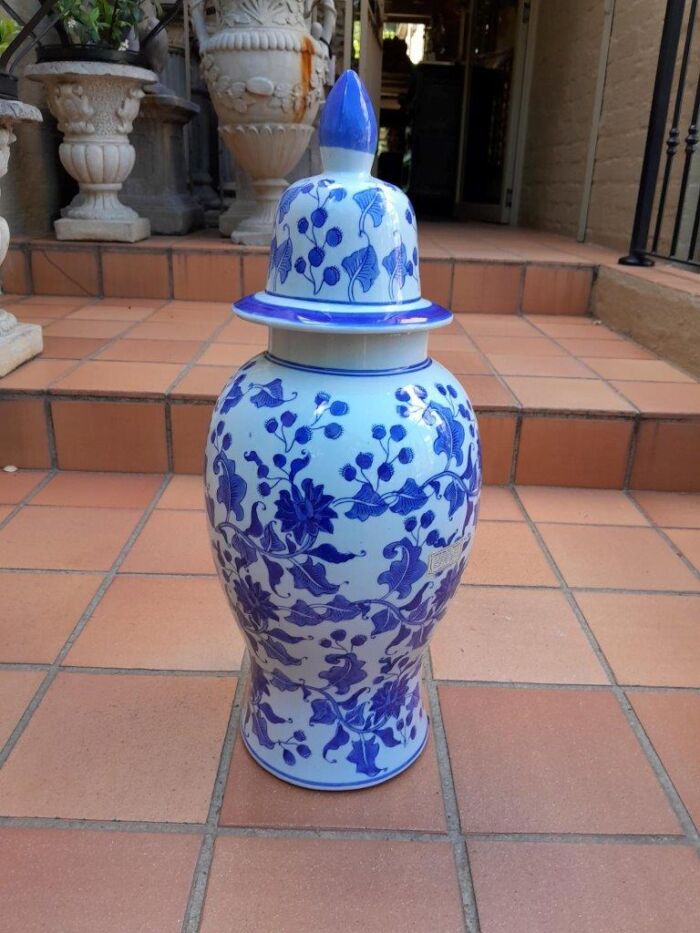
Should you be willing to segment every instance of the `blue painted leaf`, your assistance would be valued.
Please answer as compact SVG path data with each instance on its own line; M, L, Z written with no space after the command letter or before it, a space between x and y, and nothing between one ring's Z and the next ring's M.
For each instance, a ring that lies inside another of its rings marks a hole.
M381 773L381 769L376 766L376 760L380 747L375 738L367 740L360 739L352 742L352 752L347 756L347 760L355 764L357 772L368 776L373 777Z
M309 555L315 556L324 561L337 564L346 562L358 556L353 553L346 553L340 552L331 544L325 543L307 551Z
M283 751L283 758L285 763L289 766L294 766L296 763L296 759L294 755L290 750L285 748Z
M312 708L312 715L309 721L313 724L326 724L330 725L336 721L336 715L332 703L328 700L324 698L313 699L311 704Z
M336 759L327 759L327 753L341 748L349 742L349 736L343 727L339 724L333 737L324 747L322 753L324 758L334 763Z
M375 228L380 225L386 211L386 204L383 192L379 187L372 187L356 193L352 197L360 207L362 211L361 217L359 223L359 229L362 230L364 225L365 217L370 216L373 222Z
M396 296L396 289L402 289L409 274L406 250L405 244L401 243L382 259L382 264L387 271L390 277L389 288L390 296L393 300Z
M325 567L308 556L302 564L296 563L292 565L291 572L297 589L306 590L315 596L334 593L339 589L338 585L331 584L327 579Z
M263 554L262 557L264 563L267 569L270 586L275 593L278 593L277 587L278 587L283 577L284 573L283 567Z
M264 528L260 540L260 544L263 550L275 553L276 552L284 551L285 547L283 543L275 531L273 522L271 520Z
M293 482L296 476L299 472L307 467L310 461L310 455L306 454L305 456L292 460L290 467L290 482Z
M421 509L427 502L428 498L424 491L416 482L413 478L409 478L396 493L397 498L390 508L390 511L402 515L407 515L414 511Z
M410 630L403 622L394 638L389 644L386 649L387 653L390 649L403 643L411 634Z
M325 660L332 666L328 669L319 673L319 677L335 688L338 694L345 694L356 684L366 679L365 662L359 659L355 652L340 652L326 655Z
M309 747L303 744L299 744L296 748L297 753L303 758L308 759L311 755L311 751Z
M448 515L451 519L465 501L465 492L463 486L453 479L445 488L444 497L449 503L449 509Z
M458 467L463 461L463 446L465 438L464 426L456 419L450 409L435 402L430 402L424 414L424 420L435 426L437 433L433 446L434 452L438 454L445 453L449 461L453 459Z
M349 510L345 513L346 517L364 522L371 517L376 517L381 515L387 510L387 506L383 498L376 491L370 483L364 483L352 497L353 503Z
M263 715L259 711L254 711L252 715L252 729L259 743L264 747L268 749L274 749L275 745L270 739L267 728L267 723Z
M412 543L409 538L405 537L398 541L392 542L385 547L383 551L384 557L389 558L396 557L391 563L388 570L381 573L377 579L378 583L385 584L389 587L390 592L396 592L400 599L408 596L414 583L426 573L427 565L420 559L421 547Z
M259 387L259 391L255 394L251 396L250 401L258 408L268 407L269 408L280 406L284 401L282 383L281 379L277 378L266 384Z
M258 704L259 709L263 712L268 721L273 724L282 724L287 721L283 718L279 717L272 708L268 702L262 702Z
M274 265L281 282L284 283L292 267L292 243L290 237L275 249L274 254Z
M267 634L288 644L296 644L305 640L304 636L293 636L284 630L276 627L268 630Z
M348 296L350 301L354 301L354 283L359 282L364 293L368 292L378 276L379 272L376 252L370 244L350 254L342 260L342 265L349 277Z
M257 558L257 551L246 538L234 530L231 534L231 545L243 558L245 563L250 565L256 562Z
M367 610L367 604L362 602L352 602L340 594L336 594L330 602L325 605L324 610L326 620L336 623L350 620L364 614Z
M340 707L345 710L350 710L356 707L360 696L367 691L368 687L362 687L353 694L347 699L339 702Z
M252 507L251 514L251 520L249 526L245 531L246 536L258 537L262 534L263 528L262 524L259 519L257 512L262 504L260 501L255 501Z
M299 742L303 742L306 741L306 733L301 730L296 730L293 734L294 739Z
M302 191L303 186L299 185L287 188L281 197L278 206L278 220L283 220L288 213L292 204L296 198Z
M299 684L293 681L283 672L278 669L275 669L272 674L271 683L275 688L283 692L292 692L298 690L300 686Z
M236 465L234 460L228 458L225 453L219 453L214 460L213 465L214 474L218 475L217 501L225 506L227 515L232 512L237 521L243 520L243 509L241 504L247 492L247 485L245 481L236 471Z
M392 727L382 729L378 730L375 733L386 747L396 747L402 743L396 738Z
M301 627L308 626L314 626L324 621L324 616L318 612L306 602L298 598L287 614L287 622Z
M384 607L371 616L374 627L371 634L375 635L390 631L396 628L401 623L401 616L397 608Z
M279 661L287 666L298 666L302 663L301 659L295 658L289 654L283 644L274 638L270 637L266 637L264 641L265 650L268 656L273 659Z

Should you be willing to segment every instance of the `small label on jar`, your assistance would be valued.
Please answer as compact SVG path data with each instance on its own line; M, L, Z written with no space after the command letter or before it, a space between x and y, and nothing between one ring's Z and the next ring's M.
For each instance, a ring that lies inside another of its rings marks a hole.
M431 555L429 563L429 574L437 574L457 564L462 554L464 544L464 540L458 540L446 547L436 551Z

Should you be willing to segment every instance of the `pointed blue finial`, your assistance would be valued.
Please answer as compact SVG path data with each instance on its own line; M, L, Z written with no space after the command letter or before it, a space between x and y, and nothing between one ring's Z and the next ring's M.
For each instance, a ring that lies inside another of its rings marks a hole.
M377 146L377 124L373 104L363 83L354 71L346 70L338 79L328 96L322 114L319 127L319 141L321 147L342 149L369 154L373 157Z

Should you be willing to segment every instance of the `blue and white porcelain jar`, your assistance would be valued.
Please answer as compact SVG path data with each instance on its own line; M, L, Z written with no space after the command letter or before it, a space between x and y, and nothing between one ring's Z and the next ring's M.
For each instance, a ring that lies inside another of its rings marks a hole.
M270 326L269 349L244 365L224 388L214 411L206 452L206 499L217 569L251 653L251 690L242 713L241 728L248 751L266 770L295 785L328 790L360 788L383 782L410 766L425 746L429 725L421 694L421 662L430 637L460 581L472 545L481 483L481 460L476 418L460 382L427 354L427 331L450 322L450 311L421 298L415 214L403 192L370 176L377 135L372 106L358 77L349 70L329 94L319 131L325 173L291 185L279 201L266 290L235 303L239 317Z

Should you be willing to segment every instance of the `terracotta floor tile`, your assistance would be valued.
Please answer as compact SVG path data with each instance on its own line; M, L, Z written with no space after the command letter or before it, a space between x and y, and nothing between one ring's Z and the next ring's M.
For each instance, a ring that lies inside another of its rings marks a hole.
M665 533L672 541L676 547L696 568L700 573L700 530L694 529L665 529Z
M31 492L46 475L46 471L21 470L11 473L0 470L0 504L17 504Z
M54 384L53 391L59 393L79 393L120 395L135 394L140 396L161 395L165 393L170 385L175 382L182 369L181 364L144 362L136 364L130 362L88 361Z
M143 297L157 299L165 299L170 291L170 287L167 255L163 244L149 238L144 244L136 249L131 247L123 251L104 245L101 252L103 295L113 297ZM154 245L159 251L153 251Z
M217 839L201 927L202 933L271 933L325 933L341 924L346 932L385 933L392 931L439 931L443 933L461 933L464 924L451 847L447 842L421 843L378 840L251 838L226 837ZM275 884L260 885L260 877L275 878Z
M14 507L9 505L0 506L0 523L4 521L11 513L14 509Z
M479 517L481 521L525 521L524 516L510 488L497 486L482 486L479 507Z
M201 476L193 475L173 475L164 492L158 501L156 509L191 510L204 510L204 499L203 480Z
M128 362L137 362L188 363L195 356L202 346L201 341L158 339L154 340L134 339L119 339L97 355L97 359Z
M459 311L501 314L508 313L515 313L519 308L523 266L518 264L484 264L472 262L459 262L454 265L452 300L454 310Z
M111 585L81 634L65 659L66 665L152 669L210 670L235 670L240 667L244 644L218 579L118 577Z
M594 374L576 360L568 356L536 356L509 354L490 354L489 359L491 363L498 372L504 375L522 376L595 378Z
M191 676L71 674L59 673L0 773L0 812L7 815L109 820L135 820L177 822L205 821L235 686L235 678Z
M109 338L58 337L44 336L43 345L42 359L82 359L94 353L102 347Z
M561 338L559 343L567 350L577 358L605 358L624 359L655 360L656 358L654 354L638 345L620 338L616 340L603 338Z
M147 301L139 302L135 300L127 300L120 303L110 299L97 303L87 305L70 314L68 319L87 320L100 320L135 322L141 321L153 314L162 303L158 301Z
M86 296L62 296L30 295L20 303L23 309L32 307L44 309L50 309L57 312L68 313L88 304L94 303L94 299Z
M483 481L488 484L505 484L511 482L516 428L516 418L514 414L479 413L478 421L483 455Z
M45 468L51 465L51 453L49 448L45 406L42 398L0 399L0 465L13 464L18 467L31 468Z
M619 683L632 685L690 687L700 687L700 597L690 596L593 593L576 593L576 599L612 669Z
M122 333L130 326L129 322L119 321L99 321L66 319L58 321L47 326L44 331L46 336L101 338L112 338Z
M470 584L494 584L516 586L557 586L557 580L529 527L521 522L482 522L478 526L472 554L462 582Z
M607 412L633 412L634 408L622 397L602 381L591 379L555 378L520 376L507 376L505 381L524 407L530 409L564 411Z
M233 372L232 367L238 367L265 349L265 345L244 344L240 345L228 343L211 343L198 360L198 365L217 366L224 366L229 367L229 373Z
M513 833L680 833L680 827L614 695L602 691L442 686L439 692L463 831Z
M467 393L474 408L482 408L513 409L518 407L516 399L496 376L463 374L458 376L459 381Z
M478 336L511 337L524 337L528 338L541 336L527 320L522 317L511 314L483 314L469 313L460 315L457 319L463 328L471 337Z
M560 592L472 587L459 587L431 643L434 676L441 679L551 683L607 683L607 679L564 596Z
M263 345L267 345L268 333L268 329L261 325L255 324L235 317L216 335L216 342L242 344L251 344L255 346Z
M101 510L28 506L12 519L0 533L0 566L19 568L86 570L106 570L110 568L137 522L142 512L134 510Z
M120 933L142 931L153 933L179 930L184 919L191 881L201 840L194 835L100 832L57 829L13 828L0 829L0 898L6 919L11 917L14 930L29 933L52 930L74 933Z
M172 450L173 468L176 473L181 473L202 475L204 463L204 450L212 416L213 402L202 404L183 404L171 405Z
M160 510L152 514L121 567L121 572L187 574L211 574L215 572L204 513Z
M613 381L611 384L627 397L637 408L645 414L700 414L700 384L652 382L623 382Z
M406 830L430 832L446 832L446 827L440 779L432 734L426 749L414 765L402 774L377 787L364 790L329 793L298 788L279 780L260 768L247 752L240 738L237 739L226 788L220 819L220 825L297 828Z
M690 383L694 381L692 377L662 360L652 359L622 359L589 357L581 360L588 366L604 378L613 380L661 382L670 383Z
M593 274L591 268L579 268L568 266L540 266L529 264L525 266L525 277L522 301L523 312L545 313L549 310L553 313L585 314L588 310Z
M98 575L47 573L38 574L22 573L5 573L0 576L0 588L2 592L2 612L0 616L0 661L14 663L52 663L100 585L102 577Z
M232 371L230 366L202 366L196 365L186 372L170 392L172 396L178 398L198 398L215 400L219 395L222 389L231 377Z
M635 491L631 494L650 517L652 521L661 526L674 528L700 528L700 494L669 493L646 491Z
M492 369L479 353L454 350L438 350L432 350L432 357L444 366L451 372L455 374L492 374Z
M623 491L599 489L575 489L563 487L525 486L517 486L517 492L531 518L536 522L608 525L647 526L648 522Z
M173 280L173 289L176 297L203 300L220 300L225 299L234 300L241 296L240 267L239 255L223 253L196 253L192 251L182 252L173 251L172 258Z
M32 273L32 282L35 292L39 294L68 295L78 294L95 297L99 292L98 259L97 250L93 244L79 249L74 246L43 249L37 244L33 244L30 250L30 261Z
M210 320L221 324L232 318L231 301L186 301L174 300L168 302L151 315L149 320L153 322L188 322L194 320Z
M71 360L34 359L20 366L6 376L0 379L0 390L19 389L37 390L46 388L57 380L76 364Z
M476 334L472 334L471 338L478 347L488 356L494 355L547 356L567 356L566 351L552 341L543 336L495 336Z
M700 822L700 752L698 742L700 731L700 695L691 693L646 693L630 691L628 696L641 721L644 728L680 796L688 809L696 825Z
M154 497L162 480L160 476L149 474L129 474L74 472L58 472L32 500L32 505L61 506L124 509L145 509Z
M700 881L700 865L691 848L676 846L600 843L491 842L475 841L468 846L482 933L626 933L695 933L697 926L697 892Z
M462 352L475 351L475 345L467 336L447 334L443 333L444 328L439 329L441 330L429 332L429 343L428 348L430 353L439 350L446 350Z
M546 524L540 524L539 528L545 542L568 584L573 587L604 587L646 590L700 590L700 582L652 528L604 527Z
M575 339L619 339L619 336L602 324L589 317L527 315L526 320L534 325L542 332L558 340L562 338Z
M700 472L698 468L698 452L700 448L700 423L697 419L687 420L650 420L641 421L638 430L632 470L629 481L630 488L635 489L677 492L700 492Z
M45 676L45 671L34 671L0 670L0 750L14 730L23 713Z
M214 320L197 319L193 318L185 322L155 322L147 321L134 325L126 335L127 339L151 340L155 339L193 341L200 342L209 339L220 324Z

